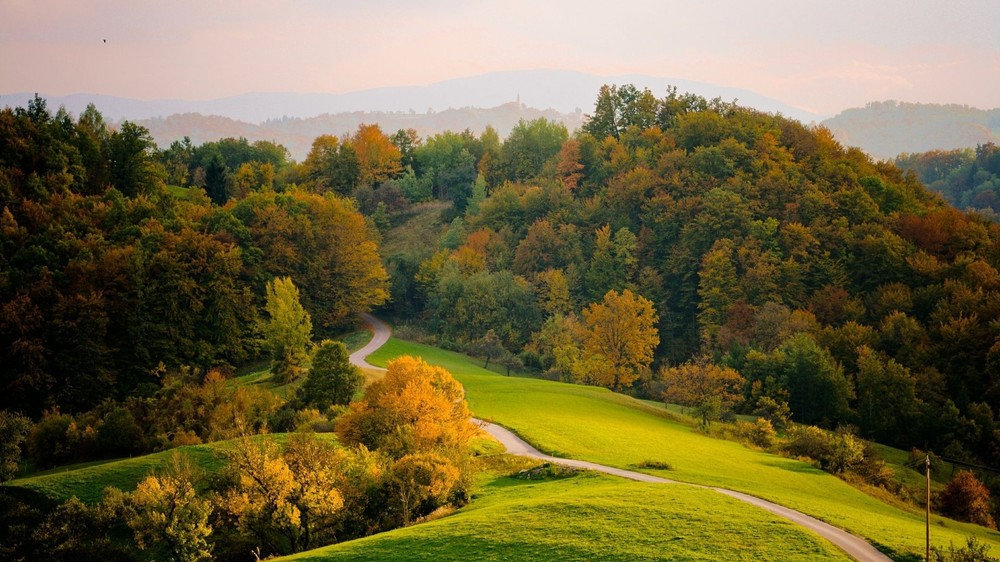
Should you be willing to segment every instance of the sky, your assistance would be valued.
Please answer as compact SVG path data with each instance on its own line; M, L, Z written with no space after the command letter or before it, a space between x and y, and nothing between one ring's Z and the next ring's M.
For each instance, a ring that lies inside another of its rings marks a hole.
M748 89L822 115L878 100L968 104L983 108L1000 107L1000 1L842 0L829 2L791 1L591 1L583 0L421 1L166 1L0 0L0 93L35 91L48 95L91 93L143 99L207 99L251 92L345 92L381 86L418 85L494 71L546 68L582 71L599 75L638 74L680 78Z

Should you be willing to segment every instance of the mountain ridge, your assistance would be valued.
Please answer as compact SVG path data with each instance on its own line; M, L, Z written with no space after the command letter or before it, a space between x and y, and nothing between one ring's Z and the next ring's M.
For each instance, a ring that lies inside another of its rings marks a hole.
M658 96L665 94L666 86L676 86L681 92L690 92L709 98L720 97L728 102L736 98L741 104L769 112L776 112L806 122L817 121L823 117L749 90L683 79L639 74L600 75L564 70L537 69L494 72L445 80L425 85L391 86L336 93L257 92L204 100L185 100L173 99L141 100L102 94L77 93L61 96L44 95L53 107L65 106L68 111L77 114L93 101L110 120L139 120L185 113L216 115L253 123L285 117L309 118L326 113L361 111L404 111L425 112L429 108L435 111L468 107L494 107L514 100L530 106L564 112L587 111L593 103L593 92L606 83L632 83L639 87L648 87ZM32 96L31 92L0 94L0 106L24 106Z

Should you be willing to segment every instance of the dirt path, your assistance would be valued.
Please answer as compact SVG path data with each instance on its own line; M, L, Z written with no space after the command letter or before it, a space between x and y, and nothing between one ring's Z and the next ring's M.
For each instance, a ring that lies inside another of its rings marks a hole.
M812 531L831 542L855 559L864 562L882 562L891 560L863 539L803 513L748 494L722 488L683 483L651 475L574 459L567 459L543 454L508 429L493 423L471 419L504 446L509 453L534 458L555 464L594 471L642 482L685 485L707 488L768 511ZM384 370L367 363L366 357L383 345L390 338L391 330L387 324L368 314L362 314L363 319L372 327L374 337L368 344L349 356L351 363L362 368Z

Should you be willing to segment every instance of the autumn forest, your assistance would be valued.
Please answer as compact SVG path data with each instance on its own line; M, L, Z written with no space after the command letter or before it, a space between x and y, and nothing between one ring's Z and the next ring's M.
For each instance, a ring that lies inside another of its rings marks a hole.
M477 505L485 474L536 474L512 455L497 457L470 419L494 407L476 381L439 358L461 357L493 380L572 383L573 394L604 387L607 396L683 426L686 433L787 459L849 484L853 493L923 514L922 487L904 477L933 459L938 476L933 512L995 532L1000 481L993 472L965 468L1000 466L1000 227L996 219L1000 153L995 145L879 160L837 142L828 129L672 88L663 94L626 84L603 86L579 131L543 118L522 121L502 140L495 130L447 132L421 138L414 130L382 131L376 124L316 137L300 163L279 143L228 138L197 145L186 139L162 148L138 124L106 122L96 106L74 116L36 96L27 106L0 111L0 472L4 485L0 552L5 559L242 560L292 554L390 531L442 523ZM421 357L409 351L362 369L349 356L372 337L358 315L369 312L393 327L392 345L434 348ZM71 494L44 488L47 469L136 461L124 483L97 472ZM623 466L672 477L676 461ZM545 453L574 452L547 444L544 432L529 440ZM902 560L913 548L890 543L879 550ZM841 525L874 543L863 524ZM988 548L970 539L970 552Z

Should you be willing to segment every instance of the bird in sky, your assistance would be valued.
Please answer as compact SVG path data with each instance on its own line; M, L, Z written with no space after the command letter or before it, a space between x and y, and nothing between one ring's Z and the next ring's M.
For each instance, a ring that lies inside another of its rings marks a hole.
M107 39L103 39L103 43L105 44L107 43Z

